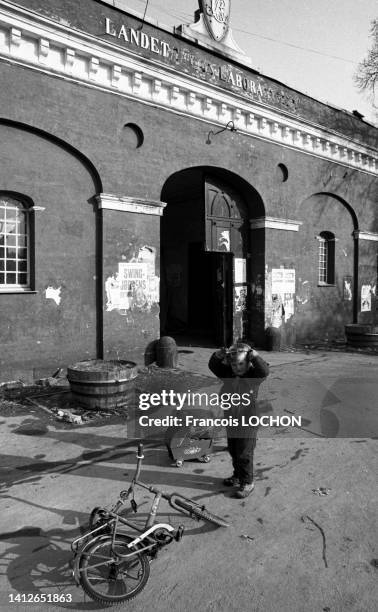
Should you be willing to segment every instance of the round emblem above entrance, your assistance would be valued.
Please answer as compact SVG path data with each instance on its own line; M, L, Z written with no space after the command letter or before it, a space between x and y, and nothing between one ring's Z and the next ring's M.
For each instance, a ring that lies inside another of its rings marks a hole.
M230 12L231 0L200 0L200 3L204 18L205 23L211 37L219 43L226 35L229 28Z

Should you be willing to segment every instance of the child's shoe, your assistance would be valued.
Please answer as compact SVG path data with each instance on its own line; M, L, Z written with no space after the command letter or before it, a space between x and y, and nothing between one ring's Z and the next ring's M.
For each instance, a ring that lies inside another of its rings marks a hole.
M235 496L235 497L240 498L245 498L250 495L253 491L255 487L254 483L243 483L245 484L240 484L240 488L236 491Z
M231 487L232 486L240 486L240 482L238 478L234 475L230 477L223 480L223 485Z

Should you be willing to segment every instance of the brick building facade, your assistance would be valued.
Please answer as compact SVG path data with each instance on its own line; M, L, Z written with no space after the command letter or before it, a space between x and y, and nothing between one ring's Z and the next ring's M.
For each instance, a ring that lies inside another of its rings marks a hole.
M262 345L269 327L277 328L288 345L343 337L346 323L376 323L377 243L377 129L351 113L330 107L256 72L238 51L186 26L172 33L102 0L0 0L0 224L2 228L0 251L0 379L36 376L81 359L100 357L141 359L147 345L161 333L207 336L219 345L241 336Z

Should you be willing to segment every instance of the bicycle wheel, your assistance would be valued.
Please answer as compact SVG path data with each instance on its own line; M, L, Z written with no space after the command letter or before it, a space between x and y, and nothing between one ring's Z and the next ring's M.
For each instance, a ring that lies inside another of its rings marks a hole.
M194 502L192 502L178 498L175 498L174 503L174 507L180 510L185 514L189 514L190 517L195 516L196 518L205 520L209 522L218 526L225 527L229 527L229 523L222 518L215 515L210 512L204 507L200 506Z
M133 539L129 536L117 535L113 548L115 555L112 551L112 535L97 537L85 547L81 554L79 564L80 584L87 595L92 599L106 605L116 605L132 599L142 591L148 581L150 570L148 558L144 553L140 553L128 559L122 559L116 555L127 554L131 552L126 546Z

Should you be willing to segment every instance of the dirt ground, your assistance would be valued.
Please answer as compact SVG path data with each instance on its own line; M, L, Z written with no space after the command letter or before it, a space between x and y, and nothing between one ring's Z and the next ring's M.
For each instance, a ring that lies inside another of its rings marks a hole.
M181 516L162 502L158 519L186 527L183 541L170 544L151 565L151 574L145 589L122 609L138 612L171 610L175 612L249 611L270 612L372 612L377 609L377 467L376 356L312 351L305 354L270 354L271 373L259 396L264 408L274 414L290 411L304 416L304 428L293 431L280 427L269 433L261 432L255 455L255 492L246 500L236 500L222 482L231 467L223 431L218 432L210 464L188 460L180 470L169 457L163 438L146 436L143 481L196 499L230 522L229 528L219 528ZM74 584L70 569L70 542L84 530L91 508L116 501L119 490L126 488L135 467L136 441L132 434L136 415L120 410L108 415L97 414L85 417L85 410L75 405L63 378L57 386L9 390L0 402L2 492L0 522L1 579L0 610L19 609L53 610L58 609L85 610L101 609ZM197 350L182 356L179 370L143 370L138 383L145 392L165 388L180 390L213 389L217 382L204 367L209 353ZM71 595L72 601L49 604L10 604L10 595L37 594ZM137 495L138 520L144 521L152 497L142 489ZM59 410L83 417L81 426L59 419Z

